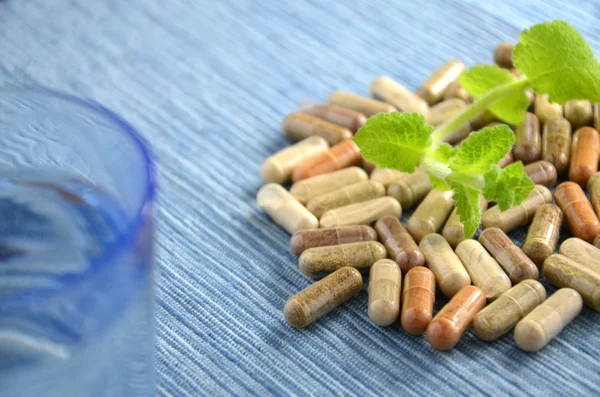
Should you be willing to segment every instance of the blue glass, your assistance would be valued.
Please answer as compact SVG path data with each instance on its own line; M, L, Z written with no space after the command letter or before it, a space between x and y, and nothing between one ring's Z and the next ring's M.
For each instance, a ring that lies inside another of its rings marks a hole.
M0 397L20 396L150 396L155 394L154 342L153 239L155 185L154 167L146 146L135 130L116 115L99 105L54 92L37 90L0 90Z

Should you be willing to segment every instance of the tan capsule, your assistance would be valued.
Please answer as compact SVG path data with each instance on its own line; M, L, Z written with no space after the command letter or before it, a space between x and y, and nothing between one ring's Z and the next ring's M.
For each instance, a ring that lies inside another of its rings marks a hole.
M571 237L573 238L566 239L561 245L559 249L559 253L579 263L584 265L591 270L600 274L600 249L576 237Z
M528 111L534 111L535 100L536 96L534 91L531 89L526 89L525 92L528 102Z
M359 225L355 226L347 226L335 228L310 229L295 232L290 241L290 247L293 254L297 256L309 248L344 244L348 243L370 241L377 241L378 236L374 229L365 225Z
M378 220L375 225L375 229L379 237L379 241L383 243L386 248L389 257L397 263L404 274L413 267L424 265L424 257L414 240L402 225L397 217L393 216L384 216Z
M438 126L447 121L451 119L452 117L465 110L468 106L466 102L457 98L445 100L431 107L429 113L428 122L433 126Z
M586 100L568 100L564 105L564 117L568 120L572 127L576 129L580 127L591 125L593 121L593 110L590 101Z
M448 89L457 80L459 76L466 68L464 64L457 60L449 60L434 72L421 86L417 91L416 94L425 100L429 105L433 105L441 100Z
M593 245L597 248L600 248L600 235L599 235L595 237L593 241Z
M413 173L405 175L393 182L388 187L387 194L400 202L402 208L407 209L421 202L423 199L433 188L431 184L428 176L425 170L421 169L418 169Z
M418 243L422 238L428 234L437 232L447 219L454 206L454 201L452 198L453 191L446 191L432 190L419 205L407 222L407 230Z
M414 112L427 116L429 111L429 106L425 101L400 84L387 76L382 76L375 79L370 86L370 92L373 97L388 103L392 105L396 108L404 112Z
M401 275L400 269L396 262L388 259L381 259L374 263L369 272L368 297L368 315L372 322L380 326L386 326L391 324L397 320L400 311Z
M374 241L368 241L329 246L310 248L304 251L299 258L299 268L302 273L309 277L314 279L321 278L345 266L350 266L355 268L364 273L367 273L372 265L379 260L386 258L386 252L385 247L379 243Z
M592 205L597 216L600 216L600 172L595 172L589 179L587 185L587 190L590 196Z
M261 177L265 183L284 183L290 178L294 168L303 161L310 157L326 151L329 147L324 138L316 136L312 136L284 149L269 157L263 162L260 171Z
M472 131L471 127L469 123L465 123L460 126L447 136L442 141L451 145L456 145L462 141L467 138ZM450 122L452 120L448 120L448 121L438 126L438 128L443 128L445 124Z
M513 163L514 159L512 153L513 152L509 152L499 161L498 165L500 168L504 168L509 165Z
M585 187L592 174L598 171L598 165L600 145L600 137L597 131L590 127L582 127L574 133L571 145L569 175L569 179L583 187Z
M328 103L333 104L354 110L363 113L367 118L379 113L388 113L397 111L397 109L388 103L364 97L353 93L342 91L335 91L328 97Z
M560 235L560 231L562 224L563 214L559 207L553 204L548 203L541 206L536 212L532 222L528 230L527 236L522 248L526 255L533 260L536 265L541 266L545 259L549 256L554 253Z
M549 283L557 287L562 288L567 287L576 290L581 296L585 304L597 311L600 311L600 274L589 268L586 264L580 263L560 254L554 254L545 259L542 270L544 276Z
M515 145L513 148L513 155L515 160L519 160L526 164L533 162L541 158L541 139L539 121L535 114L527 112L524 122L515 128Z
M595 237L600 234L600 222L591 205L580 186L573 182L563 182L555 189L554 196L556 202L563 212L565 218L570 231L574 236L582 239L588 242L592 242Z
M352 166L359 165L362 160L358 146L350 140L339 143L333 146L328 150L322 153L317 154L303 161L294 168L292 175L292 181L295 182L315 176L332 172Z
M457 208L455 208L446 222L442 232L442 234L453 248L457 246L460 242L466 239L472 238L475 232L469 236L465 236L464 231L464 226L460 219L460 217L457 213ZM488 202L482 196L480 199L480 213L482 214L486 210L488 206Z
M480 234L478 240L496 260L508 275L512 283L515 284L527 279L537 279L540 275L537 267L529 257L517 246L513 242L501 229L495 227L486 229Z
M295 112L287 115L282 124L282 129L285 135L292 140L299 141L311 136L319 136L325 139L331 146L342 141L351 139L353 135L351 131L345 128L311 115L299 112Z
M496 227L507 233L521 226L527 225L533 218L536 210L542 205L546 203L552 202L552 193L544 186L540 185L536 185L534 189L531 193L520 205L512 207L502 212L497 205L485 211L482 217L482 224L484 229L491 227Z
M367 117L362 113L355 110L331 104L323 104L311 101L307 101L300 105L298 111L312 115L327 121L341 126L355 133L365 124Z
M359 182L368 180L368 175L363 169L356 167L350 167L338 171L309 178L293 184L289 191L300 203L305 203L310 199L319 195L327 193L338 189L344 186Z
M498 118L492 113L488 109L484 109L484 110L478 113L471 118L469 122L472 130L477 131L493 122L497 122Z
M306 327L333 310L340 305L360 292L363 282L362 275L355 269L351 267L343 267L321 280L314 283L288 300L284 307L284 315L288 323L293 326L299 328Z
M433 319L427 328L427 337L430 344L435 348L439 350L448 350L454 347L469 327L474 317L486 305L486 300L482 290L474 286L465 286L443 307Z
M515 46L514 44L506 43L501 43L495 48L494 53L494 62L499 66L503 68L509 69L513 69L514 65L512 61L512 57Z
M594 108L593 119L593 125L596 130L600 130L600 105L599 103L595 103L593 107Z
M271 183L263 186L257 193L257 205L261 208L272 218L275 223L281 226L287 231L292 234L300 230L310 229L318 227L318 219L312 214L287 191L281 185Z
M391 183L404 176L408 174L408 173L389 168L375 168L370 175L370 180L381 183L383 185L387 188Z
M549 103L549 94L538 94L535 98L534 108L535 114L539 120L540 123L545 124L549 120L554 118L558 118L563 116L563 106L559 104L555 103Z
M378 182L368 181L363 181L355 184L345 186L332 192L317 196L309 200L306 205L307 209L317 217L321 217L326 211L351 204L358 203L384 196L386 192L384 186Z
M427 327L431 321L433 314L433 307L435 300L435 275L428 269L424 267L415 267L408 271L404 280L404 289L402 295L401 323L404 330L410 334L415 335L419 335L426 331Z
M467 103L473 102L473 97L463 88L457 79L448 89L445 93L443 99L446 100L456 98L460 99Z
M559 174L565 171L569 164L571 140L571 126L565 118L560 117L549 120L545 125L544 123L542 141L542 158L547 161L553 164Z
M373 199L359 203L352 204L328 211L323 214L320 220L320 226L324 228L351 225L369 224L386 215L390 215L400 217L402 210L398 201L391 197L386 196Z
M582 298L575 290L568 288L563 288L558 290L521 320L517 323L514 333L514 338L517 346L523 350L530 352L535 352L540 350L559 334L581 311L582 307Z
M471 278L460 260L448 243L440 234L429 234L421 240L419 247L425 258L428 267L435 275L438 286L444 295L449 298L453 296L461 289L466 286L471 284Z
M526 173L534 184L549 186L553 186L557 180L557 171L555 167L549 162L544 160L540 160L526 165L524 168L525 173Z

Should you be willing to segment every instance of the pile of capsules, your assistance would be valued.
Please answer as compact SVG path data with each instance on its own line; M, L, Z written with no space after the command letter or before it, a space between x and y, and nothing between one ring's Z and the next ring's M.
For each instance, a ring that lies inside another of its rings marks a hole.
M405 331L416 336L425 332L428 340L438 350L452 349L471 325L479 339L492 341L514 329L515 344L527 351L537 351L547 344L580 313L583 303L600 312L600 177L598 166L600 143L600 105L580 100L569 101L564 106L550 103L546 95L530 95L530 110L523 124L514 127L516 143L512 151L500 163L500 167L521 159L527 173L537 186L521 205L502 212L492 203L482 202L482 230L477 239L466 235L454 208L452 193L433 189L425 172L419 169L409 174L390 169L378 169L365 162L351 138L369 117L380 112L419 112L433 125L439 127L473 100L458 82L458 76L466 68L462 62L451 60L442 66L414 93L386 76L375 79L370 88L373 99L338 90L331 94L327 104L305 103L284 119L282 129L286 136L298 142L266 159L260 170L265 184L257 194L258 205L277 223L291 234L291 250L299 259L299 271L317 281L288 300L284 308L285 319L294 327L306 327L357 294L362 289L363 275L369 275L368 294L368 315L376 325L387 326L399 320ZM491 113L484 111L456 130L447 141L456 145L473 130L498 122ZM512 44L501 44L495 49L494 60L500 66L512 70ZM506 233L530 224L523 247L516 246ZM450 301L433 317L436 286ZM562 242L556 255L563 215L573 237ZM540 270L547 281L559 289L549 297L538 279ZM402 210L417 206L404 228L399 219ZM558 175L568 170L569 181L558 184L553 195L548 188L556 184ZM290 178L293 183L288 191L283 186Z

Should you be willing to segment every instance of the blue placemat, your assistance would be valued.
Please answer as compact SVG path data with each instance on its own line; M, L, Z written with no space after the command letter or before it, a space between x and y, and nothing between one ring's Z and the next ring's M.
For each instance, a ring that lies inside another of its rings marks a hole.
M387 394L600 395L600 316L588 309L553 342L538 354L525 354L514 345L511 334L492 344L482 343L469 332L453 352L436 353L422 337L412 338L397 327L379 328L370 323L366 309L366 292L309 328L299 331L286 325L281 311L286 299L310 283L298 271L288 247L289 236L269 220L255 205L255 193L261 185L257 169L264 158L289 144L278 129L283 116L305 98L324 100L332 90L342 88L366 95L372 78L386 73L414 90L437 67L450 58L458 58L471 65L479 61L490 61L492 48L500 41L516 41L520 30L542 20L565 19L581 30L595 49L600 50L597 3L588 1L569 4L558 1L514 2L434 1L422 2L359 1L143 0L81 0L32 1L0 0L0 84L40 84L97 100L132 122L151 143L158 160L161 188L157 250L158 268L158 366L160 395L241 395L332 394L383 395Z

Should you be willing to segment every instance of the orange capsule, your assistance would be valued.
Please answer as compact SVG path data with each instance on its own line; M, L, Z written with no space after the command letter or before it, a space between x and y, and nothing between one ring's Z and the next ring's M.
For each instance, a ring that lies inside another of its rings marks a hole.
M557 179L557 171L553 164L547 161L541 160L529 164L524 167L525 172L533 182L535 184L543 185L548 186L552 186L556 183Z
M294 141L299 141L311 136L322 136L331 146L344 140L351 139L353 135L351 131L341 126L324 120L315 116L299 112L295 112L287 115L282 124L282 130L287 137Z
M519 160L526 164L533 162L541 158L541 143L540 126L539 121L535 114L527 112L524 122L520 125L516 126L515 131L515 144L513 151L514 159Z
M559 184L554 193L554 199L563 212L570 230L574 236L591 243L600 233L600 222L594 211L590 202L588 201L584 192L580 186L573 182L564 182Z
M376 222L375 227L380 240L385 245L389 258L397 263L404 274L412 268L418 266L424 266L424 257L413 238L402 225L397 217L391 215L382 217Z
M304 113L312 115L332 123L342 126L355 133L365 124L367 117L362 113L355 110L332 104L323 104L312 101L305 101L299 106L298 111Z
M600 145L600 137L596 129L589 127L582 127L575 132L571 144L571 155L569 173L569 179L583 187L587 184L588 180L592 174L598 170L598 166Z
M428 340L433 347L439 350L447 350L451 349L455 346L471 324L474 317L486 305L486 299L482 290L474 286L465 286L444 306L432 320L427 328L427 336Z
M405 277L404 286L404 290L402 296L401 323L404 330L413 335L419 335L424 332L431 321L433 313L433 307L435 300L435 276L432 271L424 267L415 267L408 271Z
M296 182L310 177L335 171L351 166L360 164L362 160L358 146L352 140L348 140L339 143L333 146L327 151L311 157L299 164L294 170L292 176L292 181Z

